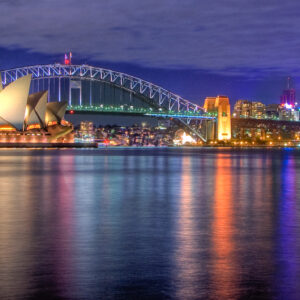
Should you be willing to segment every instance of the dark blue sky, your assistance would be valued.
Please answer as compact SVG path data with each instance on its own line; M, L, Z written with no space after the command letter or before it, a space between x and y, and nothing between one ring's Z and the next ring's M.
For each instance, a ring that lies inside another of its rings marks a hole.
M27 0L1 1L0 8L2 15L0 22L1 33L0 46L0 70L20 66L58 62L63 62L63 53L70 50L74 53L73 63L84 63L106 67L131 74L156 83L194 102L202 103L205 97L220 94L228 95L233 102L238 99L249 99L267 103L279 102L279 96L286 83L286 76L293 76L295 89L300 93L300 74L298 66L300 62L300 2L293 0L280 1L252 0L216 0L212 1L172 0L112 0L108 1L88 0Z

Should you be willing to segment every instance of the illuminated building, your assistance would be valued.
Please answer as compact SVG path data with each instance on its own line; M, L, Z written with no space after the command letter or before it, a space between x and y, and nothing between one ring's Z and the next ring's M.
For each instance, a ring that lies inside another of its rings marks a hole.
M63 120L67 105L67 103L61 102L57 102L47 103L48 91L43 91L29 95L29 91L31 80L31 75L27 75L19 78L4 88L0 85L0 142L9 143L45 143L51 141L59 142L72 141L72 135L69 134L73 131L71 124Z
M266 105L266 109L265 114L267 118L276 119L279 117L279 109L280 105L278 104L268 104L270 105Z
M215 112L216 110L215 104L216 98L217 97L206 97L205 100L203 108L206 110L204 111L211 112Z
M174 140L173 141L174 144L177 145L194 144L196 143L195 139L194 139L189 135L187 135L185 131L182 129L180 129L176 131Z
M91 132L93 132L94 128L93 126L93 122L89 121L82 121L80 124L80 131Z
M46 124L53 123L60 123L63 119L66 111L67 105L67 103L65 102L51 102L47 103L45 118L45 120Z
M31 79L31 75L27 75L18 79L10 84L6 87L0 92L0 125L10 125L18 130L23 130L25 113L28 97Z
M218 133L218 139L221 140L230 140L231 138L231 120L230 107L229 98L225 96L217 96L215 105L218 109L218 129L217 127Z
M247 100L239 100L235 103L234 108L233 116L236 117L250 117L251 115L251 102Z
M292 105L294 107L296 102L295 95L295 89L287 89L289 90L284 90L281 96L280 97L280 101L281 105L286 105L284 104Z
M234 104L234 109L233 116L238 118L243 117L263 118L265 114L266 108L266 107L263 103L259 102L254 102L247 100L239 100Z
M280 102L281 106L290 105L288 106L295 107L296 103L296 99L295 90L296 89L290 88L290 77L288 77L287 85L287 89L285 89L280 97Z
M220 96L220 95L216 97L208 97L205 99L204 108L208 113L213 113L217 114L217 139L220 140L230 140L231 138L231 122L230 107L229 98L225 96Z
M259 102L252 102L251 109L251 116L255 118L263 118L265 115L266 107L263 103Z
M48 95L48 91L42 91L44 92L40 92L33 94L29 95L26 108L25 115L25 128L27 128L27 126L35 124L39 124L40 128L44 128L46 125L45 118L47 103Z
M284 106L280 106L279 109L279 119L282 120L295 121L299 121L299 110L294 109L292 105L286 104Z
M81 121L80 125L80 129L77 132L76 139L77 141L88 142L94 141L94 140L96 136L96 132L94 129L93 122L89 121Z

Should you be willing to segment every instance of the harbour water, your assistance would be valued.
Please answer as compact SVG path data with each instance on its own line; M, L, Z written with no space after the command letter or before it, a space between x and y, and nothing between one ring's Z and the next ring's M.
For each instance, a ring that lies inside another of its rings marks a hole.
M0 299L277 299L300 299L300 149L268 149L168 149L161 149L88 149L44 150L16 149L0 150Z

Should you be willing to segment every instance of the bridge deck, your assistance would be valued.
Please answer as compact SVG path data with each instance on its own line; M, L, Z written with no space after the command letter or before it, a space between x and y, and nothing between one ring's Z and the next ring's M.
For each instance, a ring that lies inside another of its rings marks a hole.
M215 119L216 117L211 114L205 114L202 112L195 112L185 111L181 112L160 110L157 111L151 108L146 108L124 107L120 106L116 107L112 106L67 106L67 113L71 114L73 113L96 114L119 114L148 116L152 117L169 118L178 118L201 119Z

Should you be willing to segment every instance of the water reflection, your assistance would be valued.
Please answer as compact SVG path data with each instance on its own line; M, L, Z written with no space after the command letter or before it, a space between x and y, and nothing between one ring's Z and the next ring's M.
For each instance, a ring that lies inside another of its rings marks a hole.
M136 151L121 150L109 151L40 151L18 150L0 153L0 298L23 299L25 294L28 298L79 299L110 298L183 299L234 299L253 298L296 299L300 292L297 282L300 275L300 178L300 152L270 151L251 151L179 149L166 150Z
M25 182L17 178L11 177L16 171L24 175L27 171L26 164L31 162L31 157L21 157L16 159L10 156L0 156L1 167L0 180L0 189L1 193L0 202L0 287L1 298L7 299L12 295L22 296L22 291L29 290L32 286L32 281L27 280L29 275L27 271L36 263L34 257L28 256L24 261L24 254L32 252L32 234L33 227L32 220L34 216L34 211L28 209L30 205L35 199L21 197L21 192L27 193L27 185L31 180L30 175ZM17 211L18 219L14 219ZM24 224L29 224L25 228Z
M215 183L215 189L214 206L213 208L214 214L212 226L212 245L213 249L212 270L212 274L211 278L212 282L212 298L219 299L234 299L238 298L238 290L236 287L238 286L237 269L237 265L234 254L234 251L236 247L234 237L234 211L232 193L233 192L232 185L232 163L231 159L223 154L218 154L216 157L216 162L215 166L216 170Z
M199 276L201 271L201 263L199 260L199 250L198 240L199 238L196 226L194 207L193 203L194 199L193 194L191 157L182 157L182 173L180 183L181 190L179 202L179 209L178 230L176 234L178 240L175 260L178 267L176 270L176 276L178 287L176 296L180 299L195 299L200 296L201 284Z
M300 223L299 225L300 210L299 199L297 193L299 190L299 174L297 171L296 161L294 157L287 155L282 162L281 175L281 193L279 205L278 232L276 235L278 237L277 252L279 264L277 267L277 275L276 288L280 297L288 299L299 299L298 280L299 282L300 271L298 267L300 262Z

